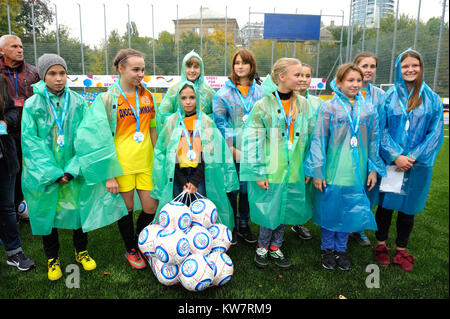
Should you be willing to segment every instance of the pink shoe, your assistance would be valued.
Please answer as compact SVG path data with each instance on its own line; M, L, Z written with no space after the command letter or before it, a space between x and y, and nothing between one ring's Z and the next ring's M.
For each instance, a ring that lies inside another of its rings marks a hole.
M388 251L389 253L390 248L383 244L378 244L375 249L374 251L375 253L375 257L378 263L382 265L389 265L390 263L390 257Z
M406 271L412 271L413 269L413 264L414 260L415 260L413 256L409 254L407 254L405 250L402 250L396 249L396 253L393 262L396 264L400 265L401 269L405 270Z
M131 266L136 269L142 269L146 267L146 263L143 258L142 260L141 254L134 249L130 250L132 251L126 253L126 257Z

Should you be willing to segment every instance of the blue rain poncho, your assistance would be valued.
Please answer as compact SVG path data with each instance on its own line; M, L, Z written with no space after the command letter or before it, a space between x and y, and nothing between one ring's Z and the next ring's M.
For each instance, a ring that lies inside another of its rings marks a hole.
M409 94L401 73L401 57L406 51L398 56L395 65L395 77L394 86L387 91L380 103L382 136L380 148L380 153L387 165L395 165L394 161L400 155L407 156L415 160L413 167L404 173L404 177L401 194L389 193L381 193L380 200L380 205L387 209L395 210L412 215L419 213L424 209L430 186L433 166L444 139L443 103L439 96L422 80L420 95L422 99L422 104L407 113L409 118L409 129L405 130L407 118L404 113L400 101L407 108L409 98L413 90Z
M193 57L199 60L201 72L199 77L194 83L198 93L200 106L204 114L208 115L212 114L212 99L216 91L207 83L205 79L204 64L202 58L193 50L183 58L181 69L181 80L169 88L165 94L163 99L157 109L156 115L157 131L159 133L163 126L166 119L177 111L177 103L176 99L179 88L181 84L187 82L186 69L186 62Z
M385 92L381 89L370 83L369 82L366 92L365 98L365 102L372 104L376 109L379 113L379 111L378 107L380 106L380 102Z
M236 86L231 80L227 80L224 87L223 87L217 91L213 98L213 118L217 126L224 137L228 145L240 150L242 141L242 134L244 126L244 116L249 114L255 103L264 96L264 92L254 79L245 98L244 98Z
M202 153L205 166L205 171L204 175L206 192L206 197L216 205L218 213L218 220L232 230L234 227L234 217L232 209L227 196L228 193L239 189L239 183L232 156L220 132L215 125L212 119L201 111L199 103L198 93L195 89L197 98L197 121L201 121L198 131L199 132L202 145ZM157 215L162 207L173 199L173 189L175 168L178 157L177 153L183 130L177 111L166 119L164 126L158 137L158 140L154 149L154 155L152 179L154 187L151 193L152 197L160 201L157 210ZM176 95L176 105L183 119L185 115L179 96L179 91L187 84L193 85L193 83L187 81L178 86L178 91Z
M338 232L354 232L369 229L377 230L377 227L365 189L368 173L374 171L384 177L386 173L385 166L379 155L379 130L378 115L372 104L365 102L361 95L356 97L354 108L348 99L336 86L334 79L330 85L335 93L333 98L323 103L319 109L314 133L312 138L310 150L305 161L305 175L311 177L327 181L323 192L314 189L314 207L313 222L318 225L328 230ZM349 118L338 98L346 105L347 109L352 115L353 122L356 124L358 104L360 104L360 121L357 127L357 147L351 147L352 131Z
M324 102L320 97L313 95L310 94L308 88L306 91L305 98L307 99L308 103L312 109L316 112L317 112L321 104Z
M248 195L251 220L257 224L273 230L281 224L303 224L310 220L312 215L312 183L305 184L305 178L303 170L303 162L310 145L310 138L314 123L315 113L311 108L304 97L296 93L296 100L301 112L297 114L294 124L294 137L291 153L288 149L288 144L285 134L285 121L283 114L275 97L272 93L277 90L277 86L272 81L268 75L262 85L265 96L256 102L250 113L249 118L244 128L241 156L240 173L240 180L248 182ZM267 179L269 184L268 190L261 189L256 182Z
M115 195L107 192L104 181L86 182L91 178L95 179L85 167L86 157L93 158L94 151L88 144L94 140L101 140L103 136L94 136L90 138L78 129L82 122L87 120L85 116L89 109L87 104L81 96L66 86L65 90L68 94L68 101L67 110L63 125L64 139L64 147L57 146L58 127L45 94L46 85L43 80L33 85L34 95L27 100L23 109L21 140L23 155L22 189L28 205L32 231L34 235L49 235L53 228L72 229L81 229L85 232L91 231L113 223L126 214L126 209L120 195ZM55 107L58 117L62 117L65 98L65 92L60 99L50 92L49 97ZM74 178L67 183L61 184L55 182L65 173L71 174ZM92 163L97 169L106 169L109 164L105 159L105 165L100 166Z

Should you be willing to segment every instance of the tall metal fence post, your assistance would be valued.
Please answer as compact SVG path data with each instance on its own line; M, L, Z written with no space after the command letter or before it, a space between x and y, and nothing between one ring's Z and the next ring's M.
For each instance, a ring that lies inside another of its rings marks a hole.
M32 26L33 42L34 50L35 62L35 66L37 66L37 59L38 61L37 54L36 40L35 23L34 6L33 2L31 5L32 24Z
M350 5L349 22L347 32L347 36L346 53L346 61L347 63L350 59L350 37L351 35L350 30L352 23L352 10L353 12L352 5L352 0L350 0Z
M153 48L152 52L153 58L153 75L156 75L156 61L155 46L155 42L154 25L154 7L152 3L152 28Z
M81 10L81 6L82 5L78 4L79 10L79 15L80 29L80 33L81 49L81 53L82 71L83 76L85 73L84 56L83 40L82 31L82 25Z
M322 30L319 30L319 39L317 47L317 56L315 73L316 78L318 77L319 71L320 55L321 42L320 37L320 31ZM320 16L322 16L322 8L320 11Z
M271 69L273 68L274 62L274 40L272 40L272 44L271 57ZM274 14L275 12L275 7L274 9Z
M416 49L417 41L418 37L418 33L420 21L421 5L421 0L419 0L418 9L417 17L416 22L415 33L414 40L413 49Z
M393 79L393 75L394 63L396 46L397 28L398 24L399 4L399 0L397 0L397 4L395 20L394 27L393 44L391 57L391 61L389 79L389 83L392 83Z
M365 7L364 12L363 27L362 44L362 51L366 50L365 49L365 42L366 28L367 12L368 0L365 0Z
M177 36L176 40L177 46L177 70L179 76L181 71L180 68L180 60L179 43L179 24L178 7L178 3L176 6L176 32Z
M379 10L377 0L375 0L375 10L376 28L377 29L376 36L375 53L376 56L378 56L379 39L380 31L380 23Z
M227 26L228 22L227 13L227 6L225 6L225 27L224 42L225 40L224 47L224 76L228 75L227 74Z
M107 75L109 74L108 61L108 42L107 37L106 20L106 7L104 3L103 2L104 20L104 32L105 50L105 74Z
M59 30L58 17L57 10L57 6L55 3L55 17L56 33L57 52L57 53L60 57L60 49L59 34Z
M203 30L202 21L203 23L202 18L202 5L200 8L200 30L199 28L200 32L200 56L203 57Z
M127 28L128 38L128 47L131 48L131 32L130 15L130 9L129 4L127 4L128 18Z
M249 7L249 18L247 27L247 31L248 45L248 49L250 50L251 45L250 41L251 43L250 26L250 21L251 11L251 7Z
M435 71L433 83L433 91L437 90L436 89L438 76L439 72L440 54L442 40L442 36L444 24L445 15L446 1L447 0L443 0L442 13L440 27L438 44L436 60L435 69Z

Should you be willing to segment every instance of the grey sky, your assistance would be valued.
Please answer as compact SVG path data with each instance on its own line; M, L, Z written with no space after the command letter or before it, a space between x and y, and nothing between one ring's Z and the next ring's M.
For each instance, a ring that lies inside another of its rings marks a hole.
M344 25L348 22L350 0L318 0L314 1L306 0L291 1L281 0L275 1L263 0L195 0L183 1L171 0L155 1L133 0L80 0L76 1L52 0L52 4L56 4L58 11L58 22L69 27L72 35L76 37L80 35L78 8L77 2L81 5L82 19L83 41L90 45L98 45L104 38L104 26L103 3L106 7L106 23L107 33L116 28L122 35L125 31L128 18L127 7L128 2L130 9L130 20L136 22L139 33L143 36L152 36L152 3L154 11L154 31L155 37L164 30L174 33L174 21L176 17L176 8L178 3L178 16L182 18L199 12L200 6L207 7L216 12L224 14L226 6L228 18L236 18L241 29L249 20L249 6L252 12L260 12L273 13L275 8L275 13L294 13L305 14L319 14L322 8L322 14L335 15L341 15L343 9L345 18ZM432 17L440 17L442 12L442 0L422 0L421 20L425 21ZM400 12L416 18L419 0L400 0ZM341 18L325 17L321 19L325 24L329 24L331 20L335 20L336 26L341 24ZM251 14L251 21L263 21L263 14ZM445 20L448 21L448 9Z

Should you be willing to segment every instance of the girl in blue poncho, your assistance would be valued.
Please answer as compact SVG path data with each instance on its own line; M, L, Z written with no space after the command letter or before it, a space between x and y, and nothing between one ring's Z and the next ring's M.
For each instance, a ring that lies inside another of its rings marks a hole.
M213 98L213 118L217 126L226 140L227 144L231 151L235 162L238 173L240 169L240 159L243 130L249 114L255 103L264 96L264 91L256 82L256 61L252 52L246 49L240 49L234 56L232 60L232 72L229 80L226 81L225 86L218 91ZM250 216L248 199L247 186L247 182L241 182L239 192L237 191L227 194L233 209L236 220L239 205L239 222L237 225L236 233L248 243L255 243L257 239L248 226ZM233 236L233 241L235 241L236 236Z
M406 253L406 247L414 224L414 215L420 212L424 209L430 186L432 175L432 169L444 138L443 109L443 104L439 96L428 87L424 80L424 72L423 59L417 51L407 50L398 57L395 64L395 79L394 86L387 91L381 103L380 110L382 135L380 149L380 153L387 165L395 165L397 171L404 172L403 182L400 193L385 192L380 194L380 201L376 216L378 227L376 234L378 244L375 250L376 260L382 264L390 264L390 259L386 243L393 210L398 211L397 228L396 253L393 261L405 270L413 270L414 257Z
M334 81L330 84L335 94L332 99L323 103L318 112L316 124L309 152L305 160L305 176L313 177L315 186L313 222L321 227L321 234L322 266L327 269L334 269L336 266L346 271L352 267L346 252L348 233L365 229L377 230L375 219L370 209L370 203L367 197L365 186L370 190L376 185L377 171L380 175L385 176L385 169L384 164L378 154L379 134L377 113L372 104L366 103L358 93L361 87L363 76L362 71L354 64L348 63L339 67Z

